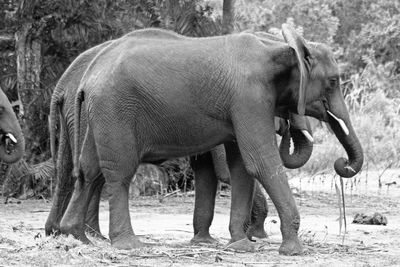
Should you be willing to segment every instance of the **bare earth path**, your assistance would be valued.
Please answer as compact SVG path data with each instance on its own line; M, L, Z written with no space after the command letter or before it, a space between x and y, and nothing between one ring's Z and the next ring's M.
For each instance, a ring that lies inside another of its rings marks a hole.
M217 202L216 213L210 233L220 241L220 245L197 247L189 244L192 234L192 218L194 198L191 194L166 198L161 204L156 197L144 197L131 200L131 217L135 232L144 241L156 244L149 248L133 251L119 251L112 248L107 241L92 239L94 245L84 245L70 237L45 237L43 227L51 204L43 200L29 200L4 204L4 199L0 198L0 266L17 265L49 266L56 265L105 266L111 265L120 266L202 266L210 264L217 266L400 266L400 183L399 172L387 175L380 190L362 193L362 181L355 187L347 183L346 194L347 233L344 238L339 233L337 198L331 177L322 181L314 178L305 178L301 180L292 179L301 216L301 228L300 233L305 249L305 255L292 257L278 255L278 249L281 238L279 228L279 219L274 208L270 204L270 215L265 226L270 237L266 240L257 240L258 251L253 253L235 253L224 250L224 245L228 242L229 236L228 226L230 197L218 197ZM357 225L351 223L353 216L359 212L371 215L375 212L379 212L388 218L388 226ZM103 233L108 234L108 203L102 200L100 219ZM393 181L398 182L388 188L383 184Z

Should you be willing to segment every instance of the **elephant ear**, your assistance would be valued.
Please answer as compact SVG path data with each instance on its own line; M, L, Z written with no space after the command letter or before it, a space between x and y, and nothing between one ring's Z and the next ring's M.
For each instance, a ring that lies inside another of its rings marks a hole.
M311 55L309 49L307 48L305 40L301 36L297 34L293 27L288 24L282 24L282 33L285 40L290 47L294 49L296 56L298 64L300 75L299 97L298 102L297 111L299 115L305 115L306 97L306 89L308 85L309 80L310 68L311 70L310 61Z

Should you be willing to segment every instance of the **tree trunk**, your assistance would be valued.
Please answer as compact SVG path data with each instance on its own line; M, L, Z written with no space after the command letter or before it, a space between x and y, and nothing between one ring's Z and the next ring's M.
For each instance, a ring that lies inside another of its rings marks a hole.
M40 88L40 76L42 68L41 51L41 43L36 32L33 28L31 23L28 22L22 26L20 30L16 34L17 75L18 91L24 110L19 113L23 115L22 126L27 146L26 153L26 157L29 161L34 153L36 147L38 147L40 143L40 136L35 135L33 130L41 119L40 117L41 111L36 109L40 107L35 103L41 95Z
M222 33L224 34L228 34L233 32L234 26L233 28L234 16L234 8L235 0L224 0L223 3L222 25Z

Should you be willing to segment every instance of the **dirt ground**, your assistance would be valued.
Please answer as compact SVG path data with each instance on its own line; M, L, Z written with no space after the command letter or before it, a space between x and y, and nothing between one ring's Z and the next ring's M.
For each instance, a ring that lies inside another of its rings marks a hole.
M400 266L400 171L394 170L386 172L382 179L382 188L377 187L379 172L374 176L369 174L355 179L345 181L347 226L347 233L339 235L339 211L333 177L307 177L292 179L291 183L301 216L300 236L306 250L302 256L282 256L277 253L281 240L278 217L273 205L270 205L270 214L265 225L269 238L265 240L257 240L258 250L253 253L236 253L223 249L230 238L228 228L230 197L222 193L217 199L216 212L210 233L221 243L215 246L193 246L188 242L192 237L192 219L194 200L192 193L168 197L162 203L155 197L140 197L130 201L131 219L135 232L145 242L154 243L154 246L140 250L120 251L111 247L109 242L91 238L93 245L84 245L71 237L44 237L44 224L51 205L47 200L14 200L4 205L4 199L0 199L0 266L17 265L50 266L54 265L103 266L202 266L210 264L219 266ZM388 222L387 226L351 224L352 220L356 213L364 213L371 216L374 212L379 212L387 217ZM102 200L100 214L102 234L108 235L108 203ZM385 184L397 182L389 186Z

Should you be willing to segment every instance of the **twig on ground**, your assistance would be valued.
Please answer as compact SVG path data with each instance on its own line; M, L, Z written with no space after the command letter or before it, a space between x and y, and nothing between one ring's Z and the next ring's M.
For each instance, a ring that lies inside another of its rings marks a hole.
M381 179L383 175L386 171L388 169L392 166L394 161L393 161L389 162L389 163L380 174L378 177L378 185L380 189L382 186L382 184Z
M214 249L209 249L207 250L203 249L199 251L186 252L182 253L174 254L175 257L185 256L201 254L210 253L215 253L213 252L222 253L233 255L233 253L231 252L225 251Z
M179 193L181 191L178 189L170 193L163 195L165 196L160 196L159 201L161 202L166 198L174 195Z
M249 265L272 265L279 264L277 265L288 264L292 264L295 262L290 262L274 261L264 261L262 262L242 262L242 264L246 265L244 266Z
M39 213L44 212L48 212L51 210L33 210L29 212L32 213Z
M85 226L91 230L91 231L95 233L100 237L102 237L106 240L110 241L109 239L104 236L99 232L90 226L91 225L85 224Z
M179 229L168 229L164 231L171 231L176 232L174 231L179 232L192 233L192 231L183 230Z

